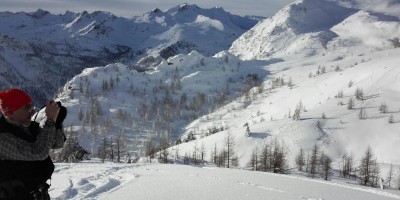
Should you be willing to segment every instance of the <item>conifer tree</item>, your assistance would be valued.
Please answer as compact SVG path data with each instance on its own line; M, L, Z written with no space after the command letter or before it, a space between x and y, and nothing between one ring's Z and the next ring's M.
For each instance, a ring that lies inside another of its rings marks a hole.
M272 164L272 172L275 173L287 173L288 169L286 158L286 156L283 145L281 146L277 139L275 139L274 144L274 148L272 156L273 161Z
M387 106L385 102L381 103L381 104L379 108L380 113L387 113L388 109L387 111Z
M354 100L351 96L348 101L347 108L348 109L350 110L354 108Z
M324 155L321 160L322 160L322 170L324 177L325 180L328 180L329 177L331 172L332 166L331 168L332 159L328 156L324 154Z
M251 170L256 171L258 170L258 151L257 146L253 151L249 161L248 164L248 166Z
M103 140L102 144L99 146L98 151L98 156L104 164L106 157L107 159L107 154L109 146L109 143L106 137L104 137Z
M296 107L295 112L294 110L293 120L300 120L300 117L301 113L304 108L304 107L301 101L300 100Z
M319 148L317 144L315 144L312 150L310 161L310 173L312 178L314 178L316 176L317 172L318 162Z
M398 185L397 186L400 191L400 169L399 167L398 174L398 184L397 182Z
M366 110L364 107L361 107L358 114L359 119L362 120L366 119L367 115Z
M58 155L58 159L56 159L60 162L76 162L85 159L90 153L82 147L81 146L78 141L78 133L72 129L72 125L70 129L65 131L66 136L67 134L67 139L64 146L61 151Z
M232 160L234 159L235 155L235 139L230 130L228 130L225 138L226 156L227 168L230 168L231 166Z
M251 137L251 132L249 126L250 125L246 122L244 125L245 128L246 126L245 136L247 137Z
M387 180L386 178L388 186L390 187L391 185L392 180L394 175L393 166L393 165L391 162L389 173L388 171Z
M268 144L265 144L263 148L261 149L261 153L259 157L259 163L260 167L259 170L264 171L269 171L271 167L270 166L270 160L272 150Z
M391 123L389 124L394 123L394 119L393 114L391 114L388 119L388 123Z
M371 147L369 146L365 152L360 162L359 169L359 174L361 178L361 184L365 185L369 184L373 187L377 182L377 180L379 172L379 167L372 151Z
M302 148L301 147L299 153L296 157L296 164L298 168L299 171L303 171L303 168L305 164L304 152Z
M363 90L361 88L357 88L355 92L355 96L357 100L363 100L364 94L363 95Z

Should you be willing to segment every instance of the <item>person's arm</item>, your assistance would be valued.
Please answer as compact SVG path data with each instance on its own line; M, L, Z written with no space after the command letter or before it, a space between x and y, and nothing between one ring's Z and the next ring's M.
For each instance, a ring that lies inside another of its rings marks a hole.
M45 125L37 136L37 140L34 142L29 142L16 137L14 135L5 133L0 134L0 159L5 160L19 160L28 161L43 160L47 158L49 154L49 152L55 141L55 131L56 131L54 126L49 126Z

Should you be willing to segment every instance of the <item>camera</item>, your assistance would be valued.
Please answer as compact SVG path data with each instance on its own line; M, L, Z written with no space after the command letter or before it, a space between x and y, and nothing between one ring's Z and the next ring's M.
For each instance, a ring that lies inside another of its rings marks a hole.
M62 124L65 119L67 115L67 109L65 106L64 107L60 101L55 101L58 105L60 109L56 120L55 123L55 125L56 129L60 129L62 128ZM39 110L34 116L33 121L40 123L46 116L45 112L44 112L46 105L43 105ZM37 121L38 115L40 120L38 121ZM53 100L49 102L54 102L54 100Z
M55 102L58 104L59 108L60 108L59 113L55 122L55 126L57 129L61 129L62 128L62 124L67 115L67 110L65 106L62 106L61 102L59 101Z

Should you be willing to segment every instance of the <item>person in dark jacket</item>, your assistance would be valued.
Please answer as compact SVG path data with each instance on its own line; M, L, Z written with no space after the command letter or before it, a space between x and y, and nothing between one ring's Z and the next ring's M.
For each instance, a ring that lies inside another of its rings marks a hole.
M0 92L0 109L3 116L0 119L0 200L25 200L36 199L45 200L50 199L48 192L49 184L46 183L51 177L54 170L54 165L49 155L50 149L58 148L62 148L64 143L65 139L61 124L64 119L59 119L60 105L53 101L49 101L45 103L45 108L46 120L43 126L36 122L30 120L35 112L33 107L31 98L24 91L17 89L12 89Z

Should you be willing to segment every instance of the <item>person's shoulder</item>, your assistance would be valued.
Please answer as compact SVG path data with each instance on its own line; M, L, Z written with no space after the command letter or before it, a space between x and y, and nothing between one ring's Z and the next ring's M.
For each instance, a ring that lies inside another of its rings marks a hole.
M8 139L13 138L17 138L15 135L10 132L6 131L2 130L4 131L0 131L0 143L3 143L8 141Z

